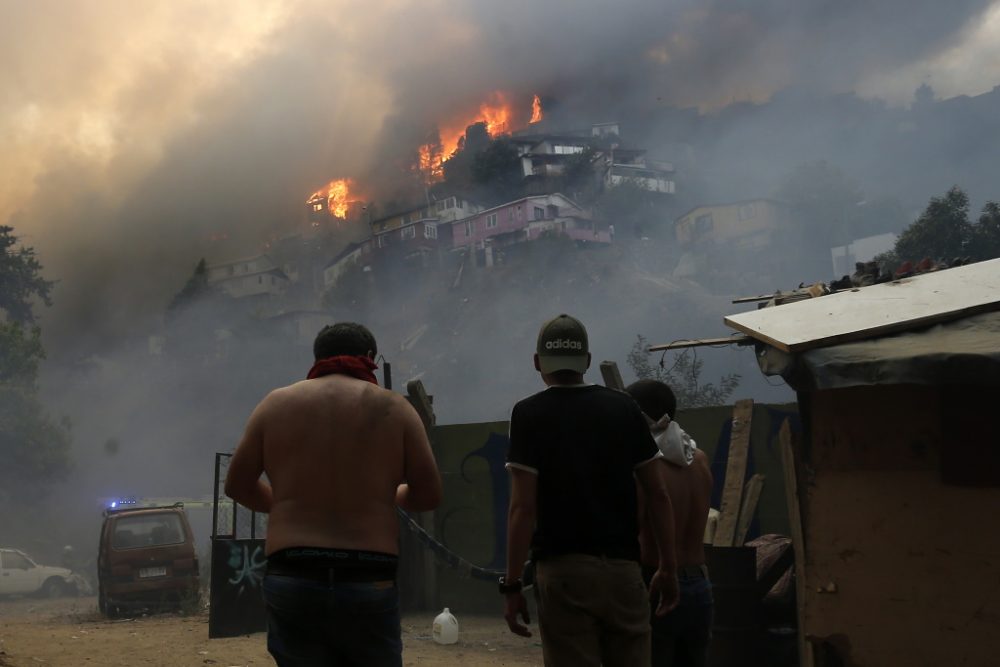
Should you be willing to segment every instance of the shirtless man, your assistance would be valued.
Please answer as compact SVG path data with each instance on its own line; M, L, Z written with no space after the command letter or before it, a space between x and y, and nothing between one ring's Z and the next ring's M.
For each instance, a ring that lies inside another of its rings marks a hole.
M641 380L626 388L645 413L656 424L657 444L666 456L660 460L660 467L671 497L676 538L677 569L681 600L674 610L661 618L651 614L652 638L652 666L657 667L700 667L706 664L708 645L711 633L713 602L711 585L706 567L703 541L708 515L713 481L707 456L696 448L678 456L675 450L666 444L664 430L676 411L676 399L667 384L652 380ZM640 544L644 575L648 578L658 562L650 518L644 511L640 493Z
M373 372L377 347L370 330L356 323L339 323L322 329L314 342L315 363L306 380L271 392L254 410L232 458L225 485L225 494L254 511L269 513L266 547L268 567L263 586L268 622L268 649L280 667L315 665L400 666L402 648L396 581L399 528L396 507L412 512L433 510L441 501L441 480L422 422L404 397L379 387Z

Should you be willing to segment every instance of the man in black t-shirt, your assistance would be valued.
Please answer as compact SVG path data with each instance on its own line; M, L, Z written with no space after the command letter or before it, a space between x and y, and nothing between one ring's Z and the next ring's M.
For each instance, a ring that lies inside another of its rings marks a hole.
M512 483L508 525L507 571L499 586L505 597L505 617L512 632L529 637L531 632L517 620L529 621L520 579L530 546L537 565L536 590L545 667L632 667L650 664L649 594L659 596L658 614L664 614L677 604L677 587L670 503L660 466L648 465L660 455L639 408L627 394L584 382L583 375L591 363L586 329L577 319L563 314L544 324L539 334L534 364L548 388L515 404L511 417L508 463ZM660 553L659 566L647 592L640 573L636 478L647 495L648 512L658 518L656 540Z

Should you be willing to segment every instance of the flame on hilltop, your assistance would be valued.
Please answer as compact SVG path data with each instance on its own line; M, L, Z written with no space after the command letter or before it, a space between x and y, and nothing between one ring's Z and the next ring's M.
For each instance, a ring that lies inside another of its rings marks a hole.
M326 207L332 216L342 219L346 219L350 202L350 188L354 185L351 179L338 179L332 181L326 186L322 188L309 197L307 201L308 204L316 204L326 200Z
M544 117L541 101L539 96L535 93L532 104L532 114L528 124L532 124L540 122Z
M513 107L505 93L498 91L491 94L488 99L479 105L478 112L451 119L439 127L440 146L433 144L426 144L419 147L419 170L431 180L438 180L442 175L442 165L457 149L461 139L470 125L480 122L485 123L487 131L491 137L495 138L510 131L510 126L513 116ZM541 119L541 104L537 94L533 103L531 123Z

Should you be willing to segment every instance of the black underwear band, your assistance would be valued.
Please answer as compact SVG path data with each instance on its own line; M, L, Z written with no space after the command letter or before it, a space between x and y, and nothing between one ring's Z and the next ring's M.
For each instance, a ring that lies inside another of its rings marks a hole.
M352 581L357 582L391 580L396 578L398 559L396 555L372 551L315 547L293 547L277 551L268 556L267 572L271 574L305 578L332 583L336 581Z

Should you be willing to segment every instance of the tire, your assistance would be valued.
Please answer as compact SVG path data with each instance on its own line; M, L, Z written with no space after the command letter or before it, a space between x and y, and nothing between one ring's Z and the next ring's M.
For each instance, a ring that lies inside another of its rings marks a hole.
M65 595L66 587L64 583L57 578L49 578L43 585L41 591L42 596L51 599L55 599Z

